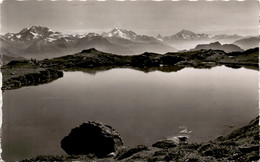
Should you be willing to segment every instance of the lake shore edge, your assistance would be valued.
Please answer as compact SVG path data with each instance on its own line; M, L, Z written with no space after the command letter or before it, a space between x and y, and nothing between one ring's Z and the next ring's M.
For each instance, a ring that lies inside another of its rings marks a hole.
M165 139L159 141L151 147L143 145L139 145L135 147L128 147L124 146L120 148L115 152L110 154L104 158L97 158L94 154L82 155L55 155L45 156L45 155L34 157L36 158L22 160L23 162L36 161L258 161L259 159L259 117L254 119L247 125L234 131L225 137L221 136L214 140L206 142L189 144L185 142L181 143L178 145L165 145ZM158 145L158 142L161 143L161 145Z

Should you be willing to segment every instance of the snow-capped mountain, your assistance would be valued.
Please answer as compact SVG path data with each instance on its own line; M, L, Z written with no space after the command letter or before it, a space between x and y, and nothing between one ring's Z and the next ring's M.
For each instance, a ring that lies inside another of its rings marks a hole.
M135 40L137 38L137 34L131 31L128 31L124 29L114 28L113 30L107 33L106 32L102 33L102 36L112 38L110 37L123 38L121 39Z
M170 39L207 39L211 37L207 34L197 34L193 32L187 30L183 30L181 31L176 34L172 36L170 36Z
M177 51L176 49L164 43L153 37L144 35L139 35L132 31L123 29L115 28L114 29L107 33L103 33L102 36L106 38L112 43L116 44L129 49L133 50L138 54L146 52L151 52L164 53L167 51Z
M84 49L89 48L95 48L102 51L111 53L122 54L122 55L127 54L129 55L138 54L149 51L150 52L157 52L164 53L170 51L176 51L176 49L165 44L157 39L156 38L144 35L139 35L131 31L116 28L107 33L99 34L95 33L77 34L63 34L60 32L54 31L46 27L36 26L31 27L22 29L19 33L8 33L2 36L0 40L4 46L3 48L7 49L11 48L13 53L18 53L22 56L29 55L30 57L34 56L51 57L78 52ZM17 47L13 48L15 44Z
M57 52L64 51L64 47L66 47L70 46L72 40L74 41L75 39L62 34L61 32L57 32L50 29L46 27L37 26L33 26L31 27L22 29L20 32L16 33L8 33L3 36L2 36L5 40L1 39L1 43L5 45L4 46L0 45L7 50L12 52L13 53L19 53L20 56L31 55L37 55L47 53L52 53Z
M114 29L107 33L106 32L102 33L102 36L107 38L111 40L114 39L122 39L129 40L135 42L141 42L145 41L143 42L150 41L156 41L154 42L159 41L155 38L150 36L143 35L139 35L132 31L123 29L115 28Z
M30 27L32 28L25 28L18 33L8 33L5 35L4 36L13 41L24 42L31 41L36 39L43 38L50 36L52 34L54 34L54 32L45 27L35 26ZM55 35L57 35L56 32Z
M206 44L218 41L218 42L225 43L232 43L237 40L242 38L242 36L236 35L230 35L224 34L216 35L201 33L198 34L188 30L181 30L181 31L173 35L169 36L162 37L162 36L156 38L159 40L160 40L166 44L176 47L178 49L183 50L188 49L195 48L197 44Z
M4 36L10 40L13 41L23 43L27 43L36 41L41 39L47 42L52 42L56 41L60 39L65 39L65 41L69 41L71 38L75 38L73 36L69 35L65 35L60 32L54 31L46 27L37 26L33 26L30 28L25 28L18 33L8 33L5 35Z
M158 39L166 41L169 40L192 40L209 39L217 39L215 40L220 39L239 39L243 36L235 35L237 34L231 35L223 34L219 35L215 35L202 33L195 33L191 31L187 30L181 30L181 31L171 36L167 36L163 37L160 35L160 37L157 36Z
M124 55L129 55L140 54L146 52L153 52L160 53L173 52L177 51L174 47L180 50L185 49L190 49L194 48L199 44L206 44L218 41L223 44L227 40L233 42L241 38L241 36L235 35L224 35L198 34L187 30L183 30L171 36L164 36L158 35L157 38L145 35L140 35L130 30L115 28L108 32L105 32L101 34L96 33L74 34L64 34L60 32L52 30L46 27L38 26L31 26L33 27L23 29L17 33L8 33L0 37L2 51L10 51L4 53L11 53L23 57L29 57L48 58L75 53L87 48L95 48L102 51L112 53Z
M161 41L163 41L163 38L159 33L156 38Z

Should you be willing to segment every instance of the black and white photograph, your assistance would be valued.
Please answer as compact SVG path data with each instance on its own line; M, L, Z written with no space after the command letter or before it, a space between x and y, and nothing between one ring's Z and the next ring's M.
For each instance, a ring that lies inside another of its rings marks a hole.
M1 161L105 161L171 161L190 162L239 161L243 162L259 160L259 53L259 1L162 1L128 0L122 1L82 0L2 0L1 7L0 43L2 92L1 135Z

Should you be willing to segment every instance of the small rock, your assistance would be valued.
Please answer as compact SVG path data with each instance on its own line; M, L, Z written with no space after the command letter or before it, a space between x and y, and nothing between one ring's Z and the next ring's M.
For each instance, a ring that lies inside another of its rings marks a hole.
M187 136L177 136L177 137L180 141L181 142L186 142L188 138Z
M165 140L161 140L153 144L152 147L163 148L170 148L175 147L180 143L174 140L168 139L163 139Z
M115 157L115 152L112 152L110 153L106 156L106 158Z
M217 140L221 140L225 137L223 135L219 135L217 138Z
M244 153L249 153L253 151L258 151L259 149L259 145L255 145L251 146L246 146L237 148L240 149L238 150Z

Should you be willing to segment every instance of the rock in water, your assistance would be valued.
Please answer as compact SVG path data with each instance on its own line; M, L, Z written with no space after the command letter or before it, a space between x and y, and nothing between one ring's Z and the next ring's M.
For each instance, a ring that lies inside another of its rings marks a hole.
M62 139L61 144L62 149L68 154L71 155L76 155L91 154L89 153L95 154L98 158L102 158L107 156L109 153L114 152L121 146L123 146L123 142L121 137L120 136L111 126L105 125L100 122L97 122L91 121L87 123L84 123L78 127L71 130L70 134Z

